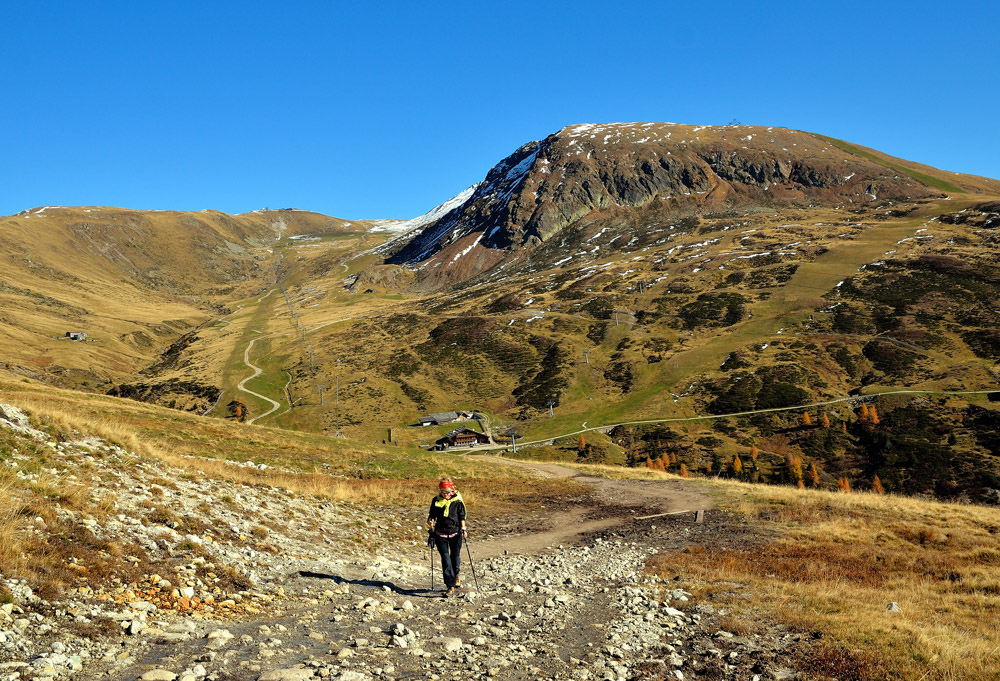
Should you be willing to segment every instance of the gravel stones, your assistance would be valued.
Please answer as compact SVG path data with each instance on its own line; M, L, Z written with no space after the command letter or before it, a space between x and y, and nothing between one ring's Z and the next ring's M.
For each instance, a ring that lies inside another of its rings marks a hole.
M342 671L334 677L334 681L371 681L372 676L361 672L349 670L347 671Z
M143 674L139 677L141 681L175 681L177 678L177 674L165 669L154 669Z
M226 647L235 636L230 631L223 629L218 629L211 632L206 635L207 642L206 644L208 648L215 650L219 650Z
M456 652L462 649L463 643L461 638L453 637L447 637L441 641L443 649L447 652Z
M127 634L135 636L147 628L144 619L135 619L133 620L123 620L121 623L122 628Z
M266 672L262 674L258 677L258 681L306 681L314 677L315 673L313 669L297 667L295 668L277 669Z
M128 604L130 609L137 612L151 613L157 611L157 606L147 601L133 601Z

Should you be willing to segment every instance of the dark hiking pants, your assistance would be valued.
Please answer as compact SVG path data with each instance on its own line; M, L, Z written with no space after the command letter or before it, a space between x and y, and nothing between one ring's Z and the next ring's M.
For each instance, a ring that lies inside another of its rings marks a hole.
M446 587L451 588L455 586L456 579L460 569L460 552L462 545L462 535L459 533L452 537L443 537L436 534L434 536L436 545L441 557L443 577Z

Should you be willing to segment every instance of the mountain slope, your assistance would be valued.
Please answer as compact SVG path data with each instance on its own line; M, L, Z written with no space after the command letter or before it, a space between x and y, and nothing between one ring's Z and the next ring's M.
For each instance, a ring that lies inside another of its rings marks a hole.
M754 470L762 479L783 480L786 455L818 465L821 484L832 487L841 476L867 487L876 473L889 490L988 500L1000 486L1000 448L990 434L996 410L985 393L996 387L998 270L994 181L938 171L794 131L638 125L569 128L550 140L528 145L493 169L487 182L410 225L430 220L415 239L298 211L217 217L203 241L216 244L193 263L182 248L162 254L123 241L121 225L104 225L100 240L115 257L77 248L96 274L83 276L55 238L30 243L34 214L23 216L20 235L31 247L27 261L11 259L11 304L4 312L11 334L0 343L18 372L106 390L109 377L119 394L219 417L256 418L279 402L267 425L403 443L433 441L404 427L426 412L476 408L533 441L587 431L586 459L631 462L668 455L692 471L714 471L755 442L762 452ZM883 427L873 432L843 397L904 389L938 391L934 409L925 397L878 398ZM802 428L795 411L725 419L722 415L779 407L798 410L822 402L811 418L840 428ZM54 338L81 319L96 342L71 343ZM154 214L161 234L203 214ZM408 250L423 259L408 265L383 264L383 253L394 248L402 262ZM675 426L614 427L620 423L681 418ZM160 266L170 279L152 280L138 262ZM967 191L957 195L927 185L920 176ZM290 234L306 238L275 239L278 216ZM927 439L955 438L923 447L911 434ZM518 221L521 200L535 206ZM900 458L899 451L921 451L920 457ZM945 395L964 390L985 391L979 395Z
M274 282L277 259L272 248L282 236L332 233L350 229L350 223L301 210L259 211L236 216L218 212L142 211L103 207L68 208L47 206L0 219L0 241L4 255L0 263L0 359L30 376L46 377L67 385L98 385L108 378L126 376L152 361L168 344L227 305ZM67 331L86 331L88 339L75 343L64 340Z
M569 126L539 142L527 143L493 168L466 201L427 227L389 258L390 263L418 266L429 285L465 280L548 242L581 220L606 218L607 224L624 223L639 228L667 217L754 207L875 205L940 196L945 186L949 191L981 191L983 186L956 176L949 182L916 171L900 172L898 164L842 143L794 130L748 126L693 126L658 123L620 123Z

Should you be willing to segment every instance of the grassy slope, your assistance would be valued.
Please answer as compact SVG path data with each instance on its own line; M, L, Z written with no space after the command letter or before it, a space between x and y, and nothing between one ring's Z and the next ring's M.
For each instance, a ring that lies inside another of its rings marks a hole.
M362 349L357 343L337 351L332 348L331 340L351 331L361 320L378 316L382 310L399 304L400 296L392 293L358 294L344 289L344 281L377 262L376 255L363 253L387 239L386 234L364 234L359 237L324 238L320 247L283 243L281 250L292 265L282 281L289 294L287 302L278 296L264 317L260 317L256 328L275 335L269 339L270 355L276 359L257 364L265 368L265 374L250 384L266 386L264 393L279 401L284 401L282 387L288 379L283 369L293 366L309 367L308 350L313 348L318 369L313 376L299 376L290 387L295 409L281 411L269 417L266 422L283 427L317 430L335 423L334 388L338 372L341 377L342 399L346 401L350 383L359 379L357 375L338 367L335 360ZM386 426L398 424L366 423L343 430L364 441L386 438ZM317 385L325 385L324 405L319 404ZM255 346L255 356L263 356Z
M885 157L866 151L841 140L817 134L813 135L847 152L896 170L909 176L928 186L950 193L961 193L965 191L952 183L937 176L931 175L900 164Z
M260 218L233 221L221 214L128 211L120 209L58 209L42 215L21 215L0 219L4 233L17 236L8 259L0 268L0 301L7 312L0 325L13 327L0 335L0 350L6 359L36 370L58 365L83 374L119 375L133 371L152 360L178 333L210 317L210 306L235 285L228 281L235 268L242 269L243 285L250 285L269 270L263 245L270 231ZM56 339L69 329L89 331L88 343L68 343ZM251 244L260 244L261 267L250 269L256 262ZM69 384L85 379L70 375Z
M733 350L754 343L766 343L774 338L779 329L801 322L811 313L824 305L823 295L835 287L838 282L856 273L860 266L879 259L901 239L912 235L928 217L941 211L940 205L933 204L904 219L878 223L866 230L857 239L837 243L813 261L802 264L789 282L767 301L756 303L752 309L754 318L743 321L722 333L699 338L695 346L657 365L657 373L647 386L628 395L619 401L595 408L583 402L575 413L571 405L554 419L540 421L527 436L534 438L543 438L574 430L585 419L590 426L618 423L625 420L692 415L684 412L669 414L663 413L663 393L668 390L678 391L679 383L703 372L716 370ZM948 209L961 208L958 204L950 203Z
M251 418L270 409L269 404L237 388L238 383L253 373L245 364L244 354L249 344L256 339L250 352L250 361L264 370L261 375L247 382L247 388L279 402L284 406L264 419L269 424L319 431L312 417L303 422L298 410L304 407L318 407L318 393L315 386L323 381L300 377L289 386L297 408L290 411L284 389L296 367L308 366L308 348L313 347L319 327L327 328L334 315L351 316L355 307L366 309L369 303L379 301L381 297L361 297L340 291L334 282L355 273L357 269L370 262L373 256L350 258L361 249L367 249L381 242L384 237L353 233L344 233L299 240L284 239L274 248L278 257L292 264L278 267L283 273L281 282L289 292L287 300L277 286L231 304L236 311L210 325L188 355L191 366L182 371L164 374L163 378L175 375L198 376L222 387L223 395L211 416L225 416L228 402L234 399L248 405ZM328 289L317 307L305 307L296 298L299 288Z
M276 235L316 234L327 240L360 244L368 222L352 223L307 211L267 211L234 216L218 212L139 211L102 207L73 207L0 217L0 231L6 236L9 256L0 266L0 359L54 377L68 386L94 387L108 378L134 380L136 371L158 359L159 353L181 333L218 315L218 309L274 282ZM70 343L60 339L67 330L88 331L88 343ZM221 368L213 364L202 373L211 374Z
M246 384L249 389L280 402L285 402L282 387L285 381L280 368L265 359L274 341L268 335L277 331L265 332L271 323L276 307L281 304L281 297L270 290L266 293L243 302L244 308L233 319L233 330L229 337L230 353L222 373L223 399L219 401L222 408L231 398L240 401L249 406L251 417L269 410L271 405L243 391L235 388L245 378L252 375L252 371L245 363L245 353L250 343L256 339L249 355L251 363L264 369L264 373ZM226 412L216 409L215 415L224 415ZM291 333L291 327L286 332Z

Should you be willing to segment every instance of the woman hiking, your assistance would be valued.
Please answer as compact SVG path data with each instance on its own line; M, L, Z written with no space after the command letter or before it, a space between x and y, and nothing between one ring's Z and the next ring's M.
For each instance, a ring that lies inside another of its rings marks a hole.
M445 477L438 483L439 494L431 501L428 523L433 540L441 556L443 573L446 589L442 595L448 597L460 583L460 553L463 538L467 537L466 518L466 509L462 498L455 488L451 478Z

